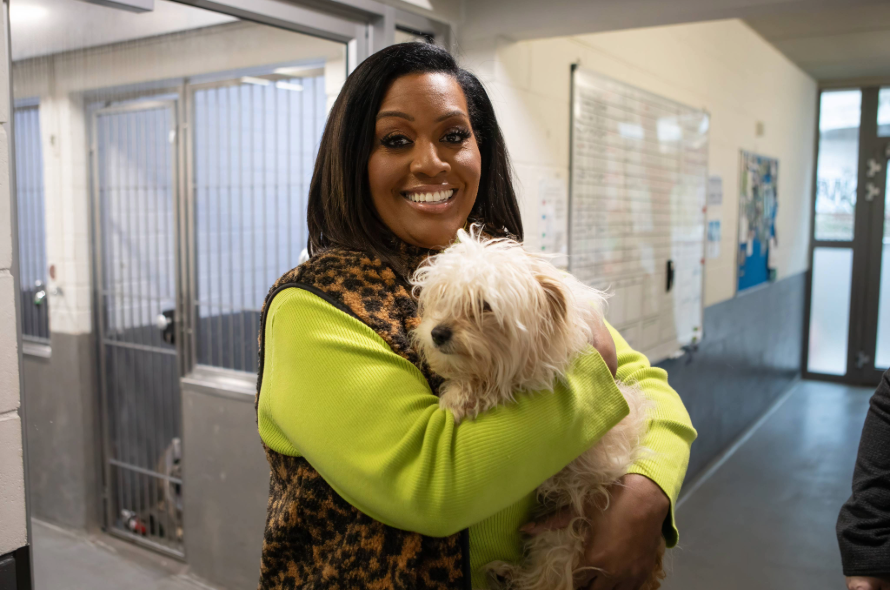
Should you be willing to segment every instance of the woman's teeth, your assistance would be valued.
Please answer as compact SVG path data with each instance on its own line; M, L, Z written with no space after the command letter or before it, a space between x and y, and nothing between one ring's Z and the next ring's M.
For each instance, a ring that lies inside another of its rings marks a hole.
M405 197L414 202L442 202L447 200L454 194L455 189L429 193L407 193Z

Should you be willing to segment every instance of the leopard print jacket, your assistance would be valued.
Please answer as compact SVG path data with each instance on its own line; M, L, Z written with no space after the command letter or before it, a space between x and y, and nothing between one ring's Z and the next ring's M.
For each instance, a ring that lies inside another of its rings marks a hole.
M338 495L304 458L285 456L264 446L271 469L269 501L262 552L259 590L367 590L376 589L413 590L450 590L470 587L469 536L466 530L446 538L433 538L387 526L362 513ZM360 252L333 248L318 254L305 263L284 274L271 289L264 303L260 333L259 354L258 402L263 369L263 343L266 312L276 294L287 288L300 288L310 291L369 326L398 354L417 366L427 379L433 392L437 392L442 380L430 371L410 345L409 331L419 324L417 309L408 284L389 266ZM429 252L403 244L401 254L406 268L414 270Z

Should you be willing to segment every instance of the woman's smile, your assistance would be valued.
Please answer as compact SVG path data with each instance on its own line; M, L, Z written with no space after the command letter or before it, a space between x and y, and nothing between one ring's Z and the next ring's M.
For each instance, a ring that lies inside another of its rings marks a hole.
M400 195L407 201L409 205L420 212L431 214L440 214L446 211L453 206L457 199L458 189L447 187L425 186L420 186L405 191L401 191Z

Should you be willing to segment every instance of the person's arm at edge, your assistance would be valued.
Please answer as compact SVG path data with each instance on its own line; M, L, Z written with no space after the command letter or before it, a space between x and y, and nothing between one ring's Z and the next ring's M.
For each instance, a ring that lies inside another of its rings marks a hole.
M890 583L890 523L890 431L890 369L883 376L881 382L870 401L870 407L863 426L853 479L852 495L841 508L837 523L837 536L842 559L844 575L848 577L848 585L852 579L882 578Z

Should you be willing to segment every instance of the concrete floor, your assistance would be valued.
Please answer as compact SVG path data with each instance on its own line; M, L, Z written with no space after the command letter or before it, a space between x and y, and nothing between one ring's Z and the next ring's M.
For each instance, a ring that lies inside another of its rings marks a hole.
M189 576L185 564L155 554L113 537L104 534L90 535L78 534L32 519L32 528L34 571L34 590L217 590Z
M852 474L862 426L873 390L816 382L801 382L761 425L709 478L687 484L688 496L681 499L677 515L681 537L679 549L672 551L669 580L662 586L667 590L837 590L845 588L834 528L839 509L850 494Z
M710 475L688 483L677 514L682 544L671 553L666 590L831 590L844 588L834 526L839 508L849 495L854 460L871 390L803 381L771 412L739 447ZM33 527L35 574L35 590L214 590L189 576L185 564L160 557L112 537L76 535L35 520Z

